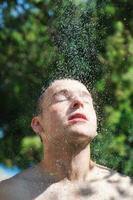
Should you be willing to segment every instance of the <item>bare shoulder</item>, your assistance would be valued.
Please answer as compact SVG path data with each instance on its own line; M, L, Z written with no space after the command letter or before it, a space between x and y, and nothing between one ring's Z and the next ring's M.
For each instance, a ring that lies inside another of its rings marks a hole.
M132 177L127 176L120 173L113 169L111 169L107 167L102 165L96 164L96 168L99 175L101 175L101 177L112 180L113 182L113 180L116 181L114 180L126 181L130 181L132 184Z
M105 180L108 183L112 185L116 185L114 186L118 188L123 188L123 189L125 188L127 190L133 190L133 178L122 174L114 170L101 165L96 164L97 174L100 178Z
M95 193L101 195L102 198L100 199L114 199L129 200L133 199L133 181L131 177L123 175L118 172L117 171L101 165L95 164L92 172L92 176L90 180L90 184L92 187L93 190L95 187Z
M49 175L45 173L41 173L37 166L36 166L29 169L25 170L21 173L9 179L5 180L0 183L0 200L21 200L25 199L28 200L32 200L34 199L46 190L54 181Z
M21 179L16 176L12 178L10 178L0 182L0 199L9 200L15 200L19 199L21 200L21 198L18 198L18 194L20 194L24 191L23 190L25 184L23 180L24 179Z

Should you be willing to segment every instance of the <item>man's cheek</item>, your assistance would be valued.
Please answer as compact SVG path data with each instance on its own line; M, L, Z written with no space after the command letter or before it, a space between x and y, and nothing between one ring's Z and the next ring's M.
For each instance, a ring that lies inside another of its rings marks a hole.
M50 114L52 117L59 118L64 117L62 116L63 114L64 109L55 105L54 105L52 106L51 106L50 110Z
M58 106L54 105L52 105L49 110L51 114L52 113L57 113L59 110Z

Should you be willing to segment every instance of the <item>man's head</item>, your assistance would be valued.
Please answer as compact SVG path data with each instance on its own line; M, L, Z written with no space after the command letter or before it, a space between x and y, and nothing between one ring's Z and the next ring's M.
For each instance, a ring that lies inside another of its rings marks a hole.
M46 90L39 99L39 113L37 117L34 117L31 124L34 131L40 134L41 138L46 142L65 141L69 143L73 140L76 142L80 136L81 141L83 136L91 140L96 136L97 123L95 111L94 109L91 95L85 86L80 82L76 80L66 79L62 79L60 80L55 80Z

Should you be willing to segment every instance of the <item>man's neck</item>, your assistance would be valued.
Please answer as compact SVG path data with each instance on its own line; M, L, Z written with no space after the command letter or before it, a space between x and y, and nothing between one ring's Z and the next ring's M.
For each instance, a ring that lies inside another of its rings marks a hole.
M70 181L71 180L85 180L91 167L90 164L91 160L90 159L90 147L89 145L84 148L86 149L81 150L77 155L72 158L71 163L71 168L69 176Z
M68 148L62 147L64 148L54 147L46 147L45 152L45 158L41 163L41 168L42 168L49 173L54 176L61 180L61 179L66 178L72 181L74 181L85 180L88 174L92 167L90 157L90 145L88 145L83 149L82 149L76 154L67 151Z

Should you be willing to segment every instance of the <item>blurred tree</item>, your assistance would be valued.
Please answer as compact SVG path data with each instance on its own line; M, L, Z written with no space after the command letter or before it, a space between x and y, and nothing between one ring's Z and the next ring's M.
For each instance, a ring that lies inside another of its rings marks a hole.
M104 8L100 9L99 14L100 16L104 16L106 20L102 22L106 28L106 37L104 40L104 47L99 55L99 59L106 69L103 78L97 82L96 86L98 90L104 104L103 109L105 117L102 133L103 134L99 135L101 142L98 139L96 154L99 159L104 164L119 170L119 171L132 176L133 174L132 170L133 168L133 152L132 148L133 142L133 81L133 31L132 27L133 15L132 10L133 2L129 0L124 1L118 0L120 1L107 1ZM100 149L101 144L103 144L103 149ZM107 96L101 94L103 93Z
M1 50L0 57L0 69L1 73L0 86L1 103L0 108L1 111L0 124L4 131L4 136L2 140L1 138L0 145L2 150L0 156L1 162L8 164L16 164L26 168L29 160L28 151L27 154L21 153L25 151L20 148L25 148L23 140L27 135L31 135L32 133L29 127L31 118L34 112L33 105L34 101L32 99L38 96L38 90L41 86L46 81L47 77L51 69L50 65L55 63L56 54L56 50L50 39L49 34L49 30L51 17L48 13L49 9L44 2L44 5L41 12L38 7L35 7L35 5L22 1L4 1L1 5L1 10L2 14L1 19L3 23L1 24L0 39L0 46ZM35 155L34 150L35 143L33 146L33 151L30 150L30 158L32 154ZM38 153L35 157L35 162L38 157ZM38 141L34 140L34 143Z

